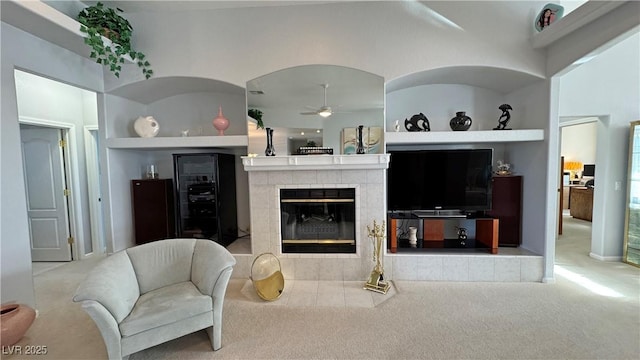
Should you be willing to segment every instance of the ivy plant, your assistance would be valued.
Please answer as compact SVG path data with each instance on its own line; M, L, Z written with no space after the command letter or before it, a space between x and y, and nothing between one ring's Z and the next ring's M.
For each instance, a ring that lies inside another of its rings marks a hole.
M119 78L122 64L124 64L127 56L142 69L143 74L147 80L153 75L153 71L150 67L150 63L145 58L144 54L131 48L131 38L133 30L129 21L120 15L124 11L119 8L110 8L99 2L94 5L87 7L78 14L78 20L81 25L80 31L85 34L84 43L91 47L91 51L90 58L95 59L96 62L105 66ZM108 39L110 41L104 41L103 37Z
M254 119L255 119L257 123L256 125L256 129L264 129L264 124L262 119L263 113L263 112L257 109L248 109L248 115Z

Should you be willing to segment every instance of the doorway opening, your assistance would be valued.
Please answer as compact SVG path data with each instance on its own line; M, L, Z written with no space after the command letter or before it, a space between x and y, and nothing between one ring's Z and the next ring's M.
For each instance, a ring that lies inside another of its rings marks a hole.
M14 70L19 121L21 128L25 187L30 193L27 197L27 209L32 209L36 203L45 208L66 208L66 234L62 231L65 227L52 220L31 221L33 217L29 217L31 244L33 249L35 235L40 236L45 244L42 248L65 248L68 257L42 256L32 253L32 260L42 262L78 260L105 253L105 249L102 223L103 219L100 201L99 163L97 93L89 91L22 71ZM46 181L42 174L50 174L65 179L56 184ZM38 134L35 141L25 147L25 133ZM43 141L40 137L46 138L45 134L49 134L49 140ZM44 154L38 163L37 154ZM53 236L54 230L61 234ZM36 249L39 241L35 241Z
M597 142L598 127L603 125L598 116L585 116L575 118L561 117L559 125L560 154L563 166L561 176L561 191L558 195L563 198L558 202L562 207L559 211L559 235L556 242L556 264L579 261L581 257L589 257L592 252L592 221L602 221L597 217L593 218L594 198L596 187L595 171L597 159Z

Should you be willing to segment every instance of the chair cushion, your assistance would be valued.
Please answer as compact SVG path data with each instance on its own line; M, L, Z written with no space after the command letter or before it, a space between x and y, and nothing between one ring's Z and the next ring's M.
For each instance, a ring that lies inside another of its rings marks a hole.
M212 297L204 295L189 281L187 281L153 290L139 297L130 315L125 318L119 325L120 331L123 337L131 336L149 329L155 328L170 324L183 319L203 313L212 311Z
M126 249L134 269L139 284L140 294L144 294L155 289L185 281L191 281L191 270L195 239L166 239L152 242Z

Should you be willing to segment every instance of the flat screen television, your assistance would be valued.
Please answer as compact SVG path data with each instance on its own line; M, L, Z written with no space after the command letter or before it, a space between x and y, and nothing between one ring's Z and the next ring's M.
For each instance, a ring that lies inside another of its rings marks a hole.
M582 176L594 177L595 175L595 164L585 164L583 167L583 171Z
M491 209L492 175L492 165L493 149L450 149L446 150L390 151L390 162L387 174L388 185L387 193L388 211L424 211L457 210L461 212L483 211Z

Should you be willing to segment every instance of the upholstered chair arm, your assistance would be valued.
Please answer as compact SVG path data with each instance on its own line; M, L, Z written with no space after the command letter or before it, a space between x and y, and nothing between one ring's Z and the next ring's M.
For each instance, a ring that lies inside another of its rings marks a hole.
M73 299L74 302L80 302L90 300L94 301L100 304L108 311L118 325L131 312L140 294L137 279L131 262L126 252L122 251L114 254L106 258L95 267L80 284Z
M104 340L106 346L108 358L111 360L117 359L122 360L121 345L121 336L118 325L115 319L105 307L96 301L90 300L83 300L81 304L83 308L95 322Z
M191 279L201 292L212 297L213 317L213 326L207 328L207 332L212 344L212 349L217 350L221 348L221 338L222 316L224 299L228 284L236 261L226 248L212 241L206 240L197 240L194 250L194 255L192 263L192 272Z
M223 270L223 271L218 278L213 290L212 298L213 300L213 326L208 334L211 341L213 349L217 350L221 348L221 335L222 319L224 299L228 284L232 274L233 269L230 267Z
M235 258L229 252L226 248L210 240L202 240L198 239L195 245L192 266L191 280L203 294L213 296L216 286L224 286L223 296L229 280L224 281L222 274L227 270L230 276L232 269L236 262Z

